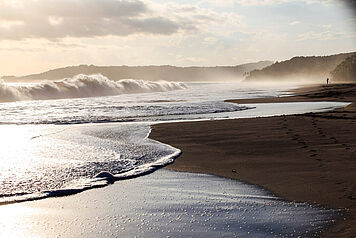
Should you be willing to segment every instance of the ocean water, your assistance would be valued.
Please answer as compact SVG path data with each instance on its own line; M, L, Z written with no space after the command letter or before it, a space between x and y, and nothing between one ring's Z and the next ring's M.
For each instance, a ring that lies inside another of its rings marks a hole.
M10 84L0 83L0 142L0 204L4 204L74 194L89 189L102 187L119 180L130 179L150 173L174 161L179 155L181 151L168 145L148 139L151 124L158 123L191 120L214 120L292 114L329 110L347 104L328 102L239 105L223 101L228 99L282 96L287 95L285 87L275 87L256 88L236 83L187 83L148 82L137 80L123 80L115 83L99 75L83 75L57 82L48 82L37 84Z
M1 98L12 99L0 104L0 203L25 200L74 193L88 188L107 185L113 181L147 173L172 162L180 153L179 149L147 139L151 124L184 120L207 120L291 114L332 109L343 104L330 102L308 103L263 104L243 105L223 102L227 99L279 96L285 95L286 88L271 87L261 89L253 88L237 83L194 83L190 84L125 80L115 83L100 75L81 75L68 79L57 82L46 82L38 84L0 84ZM114 177L97 175L103 171L110 172ZM93 95L102 95L115 94L110 96L86 97L94 91ZM52 99L54 94L62 99L48 100L32 100L35 99Z

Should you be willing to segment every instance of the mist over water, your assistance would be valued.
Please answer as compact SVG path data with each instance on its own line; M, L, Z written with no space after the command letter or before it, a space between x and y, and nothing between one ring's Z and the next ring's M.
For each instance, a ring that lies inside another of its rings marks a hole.
M167 82L163 81L159 82L154 82L141 80L125 79L117 81L113 81L104 76L99 74L93 75L87 75L81 74L72 78L68 78L57 81L47 81L38 83L26 84L9 84L0 82L0 102L8 102L26 100L38 100L55 99L76 98L80 98L117 95L124 94L162 92L185 89L186 87L185 83Z

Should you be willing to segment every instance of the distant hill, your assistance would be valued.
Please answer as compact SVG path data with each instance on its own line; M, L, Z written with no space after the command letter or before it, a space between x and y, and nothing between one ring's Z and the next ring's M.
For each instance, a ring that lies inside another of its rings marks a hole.
M97 74L99 73L107 77L112 80L129 79L141 79L153 81L161 80L186 82L193 81L213 81L236 80L243 80L246 73L256 69L261 69L274 63L270 61L261 61L256 63L251 63L234 66L199 67L186 67L164 66L101 66L87 65L73 66L55 69L42 73L19 77L9 76L1 77L7 82L21 82L43 80L55 80L72 77L79 74Z
M331 77L331 72L343 61L354 53L344 53L342 54L333 55L329 56L325 56L295 57L289 60L278 62L259 70L254 70L247 76L245 81L249 82L272 81L287 82L291 81L296 82L317 82L324 81L327 77Z
M356 53L355 53L347 58L334 69L331 73L332 77L332 81L341 82L356 82Z

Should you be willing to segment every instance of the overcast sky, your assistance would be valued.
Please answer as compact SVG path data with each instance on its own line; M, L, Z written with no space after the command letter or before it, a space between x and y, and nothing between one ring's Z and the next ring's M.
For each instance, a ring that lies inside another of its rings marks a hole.
M52 68L82 64L109 65L171 65L184 66L199 65L203 66L222 65L234 65L262 60L285 60L297 55L326 55L344 52L356 51L356 18L350 7L339 0L180 0L164 1L160 0L0 0L0 75L21 75L45 71Z

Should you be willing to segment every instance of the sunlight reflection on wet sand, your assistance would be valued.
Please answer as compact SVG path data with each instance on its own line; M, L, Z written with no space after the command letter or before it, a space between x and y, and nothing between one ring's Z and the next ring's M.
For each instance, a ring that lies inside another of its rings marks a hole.
M110 186L95 190L91 190L72 196L57 198L52 198L31 202L27 202L0 206L0 227L2 237L121 237L143 236L148 237L158 236L209 237L225 236L232 237L255 237L294 236L318 233L324 226L333 222L335 212L299 203L288 203L256 187L236 181L208 175L184 173L163 170L132 180L121 181Z

